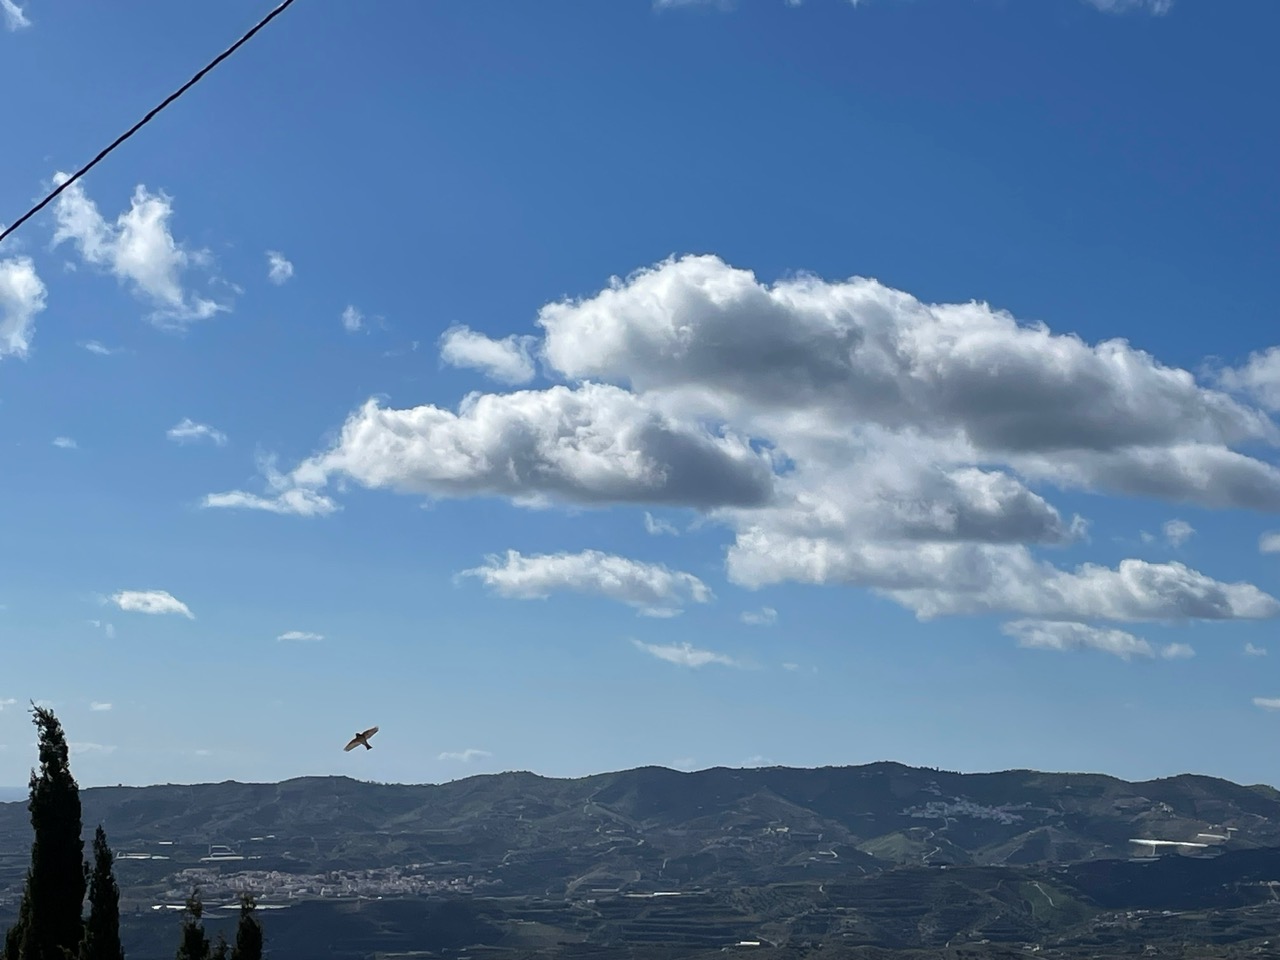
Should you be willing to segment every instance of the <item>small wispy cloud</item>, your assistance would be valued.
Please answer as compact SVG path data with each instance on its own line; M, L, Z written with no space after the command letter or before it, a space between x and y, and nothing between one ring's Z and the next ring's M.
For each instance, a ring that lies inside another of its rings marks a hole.
M1266 554L1275 553L1280 553L1280 532L1266 532L1261 535L1259 539L1259 551Z
M71 755L96 754L108 755L115 752L117 748L115 745L107 745L91 742L70 742L68 745Z
M101 356L109 356L123 352L123 348L112 348L107 346L96 340L90 340L79 343L79 345L88 352Z
M294 276L294 265L279 251L268 250L266 254L268 265L268 280L274 284L282 285Z
M360 310L353 305L349 305L342 311L341 320L343 327L347 332L352 333L358 332L363 328L365 320L364 316Z
M102 712L111 711L113 708L113 704L109 702L97 701L92 701L90 704L90 709L95 712Z
M1102 12L1118 14L1135 12L1146 13L1157 16L1165 15L1172 9L1174 0L1082 0L1088 5ZM711 9L728 12L737 8L736 0L652 0L652 9L657 10L680 9ZM796 8L802 6L803 0L781 0L785 6ZM856 8L868 4L871 0L845 0L849 5Z
M452 761L465 763L469 763L475 760L486 759L492 757L492 753L486 750L474 748L468 748L461 751L449 751L441 752L438 756L438 760L443 761Z
M646 531L651 535L663 535L678 536L680 532L676 527L667 521L659 518L655 518L649 511L644 512L644 523Z
M109 640L113 640L116 636L116 632L113 624L94 619L92 619L87 622L96 629L102 630L105 637Z
M1280 697L1275 698L1255 697L1252 701L1254 705L1262 709L1272 711L1280 710Z
M1031 649L1051 650L1061 652L1093 650L1109 654L1126 661L1134 657L1153 658L1156 652L1149 642L1123 630L1096 627L1077 622L1032 620L1026 619L1004 624L1001 628L1003 633L1016 639L1019 646ZM1167 656L1174 657L1187 654L1172 654Z
M183 443L204 440L208 440L218 446L225 446L228 441L227 434L207 424L196 422L189 418L185 418L177 424L166 431L167 438L178 443Z
M31 21L26 15L23 7L18 5L14 0L0 0L0 10L3 14L6 29L10 31L17 31L31 26Z
M0 698L0 711L2 711L9 707L16 705L17 701L13 698Z
M1257 646L1250 642L1247 642L1244 646L1244 655L1254 657L1266 656L1268 652L1266 648Z
M705 7L728 11L734 8L733 0L653 0L652 7L656 10Z
M776 624L778 616L776 609L769 607L763 607L758 611L744 611L740 616L741 621L745 624L755 626L766 626Z
M57 436L52 442L53 446L63 449L77 449L78 445L76 441L72 438L64 436Z
M501 596L513 599L542 599L558 591L598 595L632 606L642 615L653 617L673 617L689 603L706 603L714 598L710 590L697 576L658 564L643 562L594 550L550 555L525 555L509 549L504 557L490 555L483 566L461 572L458 577L476 577Z
M1160 652L1160 656L1165 659L1188 659L1195 656L1195 651L1189 644L1183 643L1170 643L1162 648Z
M165 329L184 329L191 321L206 320L230 307L192 292L183 281L191 266L207 272L214 258L207 250L189 250L174 238L168 226L173 215L172 199L163 193L152 194L141 184L135 190L128 210L121 213L114 223L108 222L84 191L83 182L75 182L60 195L54 207L56 228L53 240L55 246L71 240L85 262L103 268L130 286L135 294L155 307L150 321ZM53 178L55 184L63 185L71 176L60 171Z
M283 633L276 638L279 641L286 641L309 642L322 641L325 637L318 633L294 630Z
M1112 13L1143 12L1158 16L1166 14L1173 8L1173 0L1084 0L1091 6L1103 12Z
M339 509L338 505L330 498L310 488L298 485L293 478L283 473L276 467L274 456L259 457L258 465L270 494L265 496L248 491L236 490L205 495L202 502L203 508L253 510L285 515L312 517L329 515Z
M738 667L739 663L728 655L694 647L688 643L663 645L647 643L637 640L631 642L640 650L660 660L690 668L698 668L711 664Z
M113 594L108 600L124 611L154 615L177 614L193 620L194 616L186 605L166 591L160 590L124 590Z
M1162 530L1167 542L1174 547L1179 547L1196 532L1194 528L1186 521L1179 519L1173 519L1163 523Z

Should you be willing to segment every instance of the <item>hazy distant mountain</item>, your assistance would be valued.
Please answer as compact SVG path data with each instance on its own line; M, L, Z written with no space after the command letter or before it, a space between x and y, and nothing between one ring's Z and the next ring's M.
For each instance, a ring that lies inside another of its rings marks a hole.
M394 950L461 948L472 942L530 951L535 925L552 943L612 944L636 942L717 948L735 937L930 948L952 941L1038 942L1051 935L1097 946L1118 935L1107 911L1204 910L1220 946L1280 934L1280 905L1267 882L1280 879L1280 791L1190 775L1134 784L1104 776L1017 771L966 775L880 763L859 767L807 769L713 769L690 774L652 767L565 781L520 772L476 777L441 785L379 785L342 778L302 778L281 783L97 788L83 791L85 824L104 823L115 848L126 910L179 901L198 882L210 903L231 902L233 888L252 885L267 905L317 901L303 924L295 906L267 918L303 956L356 956L394 949L380 938L397 929ZM12 910L31 837L24 804L0 805L0 915ZM164 912L148 910L133 923L134 959L172 954ZM350 912L356 896L462 904L392 921L389 906ZM345 952L331 945L341 923L349 924ZM1191 854L1153 861L1135 856L1151 852Z
M26 800L28 796L29 788L25 787L0 787L0 803L22 800Z

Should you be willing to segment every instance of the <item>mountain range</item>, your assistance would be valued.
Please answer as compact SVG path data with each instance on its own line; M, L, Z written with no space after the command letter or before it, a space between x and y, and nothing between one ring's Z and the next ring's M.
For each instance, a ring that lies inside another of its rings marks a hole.
M360 957L383 953L471 956L689 955L745 943L758 952L841 951L850 955L993 956L1092 956L1137 945L1171 956L1243 956L1280 937L1280 790L1191 775L1134 783L1100 775L1011 771L971 775L880 762L857 767L713 769L688 774L654 766L569 780L512 772L433 785L373 784L340 777L304 778L271 784L237 782L83 789L86 830L102 821L115 848L129 957L171 956L177 928L173 910L198 885L215 918L229 914L237 890L253 889L262 904L275 958ZM0 925L12 918L31 844L25 803L0 803Z

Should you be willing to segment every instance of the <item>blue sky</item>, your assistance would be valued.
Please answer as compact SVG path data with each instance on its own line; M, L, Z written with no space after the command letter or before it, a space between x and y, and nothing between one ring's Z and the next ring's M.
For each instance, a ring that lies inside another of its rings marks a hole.
M0 784L22 784L33 759L27 700L51 702L69 731L83 784L274 779L316 773L415 783L510 768L569 776L639 765L847 764L886 759L965 770L1035 767L1150 777L1189 771L1277 783L1269 750L1280 716L1278 467L1280 383L1272 278L1279 231L1275 125L1262 122L1280 77L1269 47L1280 17L1273 3L939 0L477 3L391 1L298 4L0 248L0 645ZM4 0L0 27L1 124L0 219L12 220L269 9L261 2L69 6ZM341 753L350 732L377 723L376 750Z

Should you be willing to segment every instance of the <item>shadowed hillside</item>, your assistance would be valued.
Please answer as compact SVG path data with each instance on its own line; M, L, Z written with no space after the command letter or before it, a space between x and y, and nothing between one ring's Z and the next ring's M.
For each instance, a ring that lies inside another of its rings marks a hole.
M257 894L276 945L275 957L352 957L420 950L469 955L481 944L501 955L582 955L621 944L682 952L718 948L744 940L803 947L988 950L999 944L1039 944L1044 957L1128 942L1175 910L1188 919L1160 935L1180 941L1199 932L1225 950L1280 934L1280 905L1270 881L1280 881L1280 792L1193 775L1134 784L1104 776L1013 771L965 775L881 763L847 768L710 770L689 774L651 767L566 781L514 772L435 785L379 785L342 778L303 778L276 784L226 783L84 790L85 819L103 823L115 841L130 956L163 956L175 921L171 908L198 884L216 918L244 888ZM0 804L0 923L14 912L30 833L24 803ZM1135 846L1133 839L1163 841L1167 846Z

